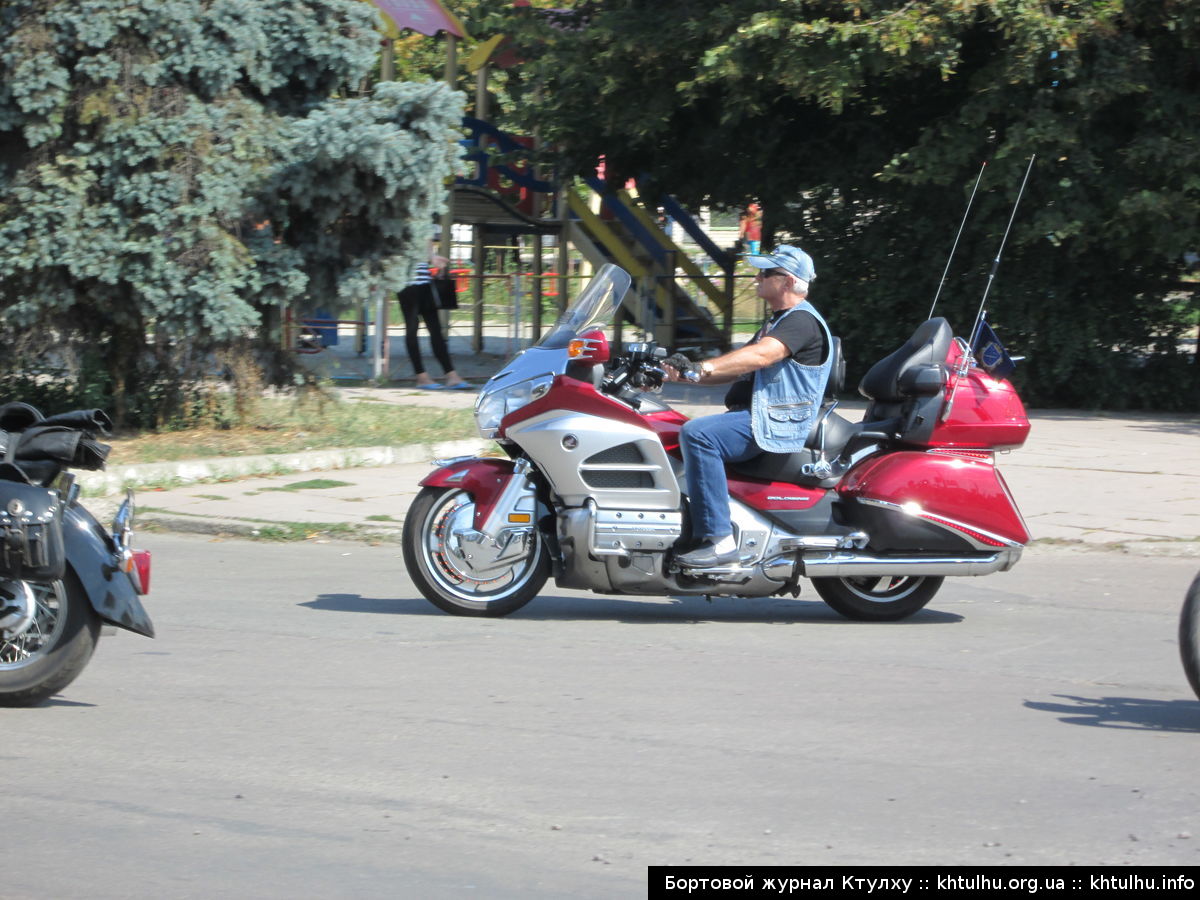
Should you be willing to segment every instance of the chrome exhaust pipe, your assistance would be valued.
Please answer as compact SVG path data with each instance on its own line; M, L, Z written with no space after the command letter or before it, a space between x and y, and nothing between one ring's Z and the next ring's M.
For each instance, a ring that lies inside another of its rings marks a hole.
M1022 548L1016 547L976 556L929 556L925 557L887 556L852 551L832 552L806 552L801 557L804 575L808 577L955 576L980 576L1008 570L1019 560Z

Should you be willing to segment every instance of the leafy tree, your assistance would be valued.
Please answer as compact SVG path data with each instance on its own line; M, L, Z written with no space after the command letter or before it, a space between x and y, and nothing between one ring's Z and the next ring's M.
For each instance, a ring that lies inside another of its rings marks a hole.
M371 6L350 0L8 0L0 8L0 291L9 355L19 342L51 345L60 358L82 345L108 379L97 401L111 401L120 417L148 424L178 410L186 382L214 347L266 329L277 347L280 310L349 303L404 285L429 236L429 224L444 199L443 179L453 170L461 98L441 85L384 84L367 97L337 96L343 85L358 85L376 60L378 16Z
M1039 405L1197 407L1197 370L1179 349L1183 328L1195 326L1196 292L1180 289L1188 253L1200 247L1200 183L1194 164L1200 144L1200 10L1188 0L741 0L713 4L687 0L597 0L575 3L571 22L513 13L510 23L530 59L524 78L539 85L515 114L539 129L568 169L584 173L602 153L616 179L633 175L688 202L738 205L756 197L763 201L769 232L793 238L815 254L819 276L813 295L843 335L858 370L899 343L927 312L969 192L984 159L990 163L939 308L964 333L970 326L1030 155L1038 157L989 301L989 318L1014 352L1029 355L1017 376L1027 400Z
M480 45L497 36L512 36L523 28L523 23L538 10L550 10L565 5L557 0L530 0L527 7L514 6L513 0L456 0L445 3L463 23L467 33L457 44L458 63L455 87L467 95L467 112L476 116L474 106L477 88L476 74L467 70L466 62ZM444 80L446 56L445 34L431 37L412 31L398 32L389 29L395 52L395 77L413 81ZM488 119L503 128L511 126L528 127L529 123L513 116L526 102L533 85L526 75L527 67L523 64L498 67L493 64L489 69L486 83ZM493 63L498 54L509 57L507 42L500 51L492 52ZM528 53L527 48L522 48L522 58Z

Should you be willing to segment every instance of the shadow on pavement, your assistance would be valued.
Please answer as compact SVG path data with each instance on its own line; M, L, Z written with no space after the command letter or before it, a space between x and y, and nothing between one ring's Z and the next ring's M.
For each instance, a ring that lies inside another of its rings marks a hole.
M96 704L88 702L68 700L55 696L36 705L36 707L65 707L88 708L96 708Z
M1059 422L1094 422L1098 420L1107 420L1117 423L1122 423L1135 430L1153 433L1169 433L1187 435L1200 435L1200 419L1195 414L1151 411L1128 411L1040 410L1029 410L1035 428L1038 421Z
M1061 721L1067 724L1135 730L1189 732L1200 732L1200 701L1189 699L1165 701L1126 697L1105 697L1091 698L1068 695L1053 695L1064 703L1025 701L1025 706L1030 709L1058 714Z
M777 598L738 599L722 598L712 603L701 597L676 597L667 603L607 597L541 596L507 618L534 621L615 621L636 624L676 624L701 621L723 621L762 624L783 623L837 625L852 627L896 627L918 625L953 624L963 621L962 615L926 609L902 622L882 623L850 622L819 601L782 600ZM422 597L371 598L349 593L329 593L299 604L312 610L356 613L447 616Z
M1190 436L1200 436L1200 422L1194 419L1190 420L1182 419L1178 421L1160 421L1153 424L1136 424L1130 425L1133 429L1144 432L1178 434Z

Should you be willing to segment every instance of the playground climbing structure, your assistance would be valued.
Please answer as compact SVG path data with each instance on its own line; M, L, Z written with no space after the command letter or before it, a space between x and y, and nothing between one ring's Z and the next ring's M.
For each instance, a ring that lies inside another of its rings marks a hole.
M650 209L628 191L610 188L598 179L589 179L583 192L575 185L562 185L537 177L529 162L531 142L506 134L487 122L470 117L464 118L464 157L475 170L457 180L451 199L454 223L474 226L480 249L484 234L553 234L559 237L559 273L566 272L568 245L593 266L613 261L630 272L637 288L627 296L622 323L650 336L662 346L703 351L728 349L732 326L734 257L714 244L693 217L674 199L665 195ZM695 248L686 253L662 225L672 221L693 240ZM540 254L536 254L534 278L542 279ZM566 285L560 283L556 293L566 297ZM478 253L476 271L482 271L482 252Z

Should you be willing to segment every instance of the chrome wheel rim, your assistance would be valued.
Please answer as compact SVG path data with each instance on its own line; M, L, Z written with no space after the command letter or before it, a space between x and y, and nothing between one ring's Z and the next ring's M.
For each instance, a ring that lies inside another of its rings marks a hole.
M539 537L532 527L511 529L497 542L473 540L475 504L466 492L456 491L445 495L432 507L422 528L421 562L426 574L437 589L458 599L485 603L503 600L522 588L535 570Z
M11 671L27 666L46 655L56 644L66 625L67 612L65 593L60 581L49 585L10 581L0 582L0 592L5 602L14 602L21 605L31 604L10 630L0 630L0 671Z
M924 576L867 576L852 578L843 578L842 581L847 590L863 600L884 605L905 599L913 593L925 580Z

